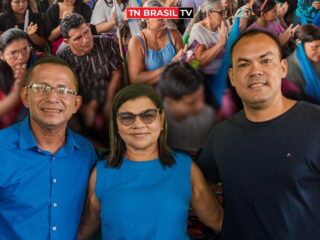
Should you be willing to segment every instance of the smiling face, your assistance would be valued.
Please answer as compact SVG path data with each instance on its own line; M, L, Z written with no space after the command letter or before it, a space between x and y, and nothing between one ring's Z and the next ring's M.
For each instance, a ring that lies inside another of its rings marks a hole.
M164 112L157 111L155 120L148 124L143 122L139 116L136 116L134 121L131 125L127 126L123 125L119 120L119 117L117 120L118 131L128 150L129 148L132 152L137 151L158 149L158 141L160 133L163 128L164 122ZM134 114L138 114L143 112L149 109L157 109L154 103L147 97L140 97L135 99L130 100L121 105L117 113L122 113L129 112Z
M245 108L262 108L267 107L277 102L282 97L281 88L281 80L286 76L287 70L287 64L286 60L281 60L278 46L270 37L264 34L258 34L256 35L242 38L236 45L233 50L232 59L233 64L231 69L229 69L229 75L232 86L234 86L238 94L242 100Z
M30 123L38 126L42 129L49 129L66 128L68 121L71 117L79 108L81 104L81 97L72 95L63 97L59 96L55 90L51 90L48 94L38 92L34 92L31 88L25 88L21 90L21 98L24 104L30 110ZM54 88L61 87L66 87L76 91L76 86L74 76L72 72L68 67L56 64L48 63L47 64L37 65L33 71L29 84L43 84Z

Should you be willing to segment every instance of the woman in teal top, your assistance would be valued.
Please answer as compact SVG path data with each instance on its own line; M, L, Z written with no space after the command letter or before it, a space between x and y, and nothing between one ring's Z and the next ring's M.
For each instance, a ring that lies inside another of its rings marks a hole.
M132 37L129 43L127 56L128 58L128 69L131 83L144 83L150 85L156 86L160 78L160 75L163 71L166 65L173 61L181 59L184 53L182 38L177 29L168 29L166 19L150 19L142 20L142 26L143 30L140 31L138 35ZM164 7L163 3L158 0L147 0L143 7Z
M160 239L174 239L181 240L188 239L187 230L187 221L189 205L191 204L193 210L204 223L216 231L220 231L222 222L223 212L215 197L209 189L205 180L199 169L187 155L171 152L166 143L167 130L164 109L161 100L150 86L139 84L133 84L119 91L114 100L112 108L112 118L110 130L111 153L106 162L100 162L92 172L89 185L86 208L83 217L79 232L79 239L89 239L98 229L101 223L103 239L137 239L141 240Z

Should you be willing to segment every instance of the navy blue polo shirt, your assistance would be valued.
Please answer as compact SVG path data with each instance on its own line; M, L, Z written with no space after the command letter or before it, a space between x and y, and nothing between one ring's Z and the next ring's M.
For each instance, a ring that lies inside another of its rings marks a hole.
M90 142L84 138L68 129L66 135L66 144L54 154L44 151L37 146L36 140L32 133L29 122L29 117L22 122L0 131L0 239L31 239L36 240L53 239L75 239L77 234L86 193L90 173L97 159L96 153Z

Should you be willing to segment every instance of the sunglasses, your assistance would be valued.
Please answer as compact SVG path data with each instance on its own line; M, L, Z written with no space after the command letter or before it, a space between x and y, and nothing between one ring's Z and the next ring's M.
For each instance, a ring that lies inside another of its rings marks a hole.
M125 126L129 126L133 124L135 121L137 116L139 116L139 117L143 123L148 124L149 124L153 123L156 119L158 111L161 114L163 110L161 109L148 109L138 114L136 114L129 112L120 112L116 114L117 117L120 123Z

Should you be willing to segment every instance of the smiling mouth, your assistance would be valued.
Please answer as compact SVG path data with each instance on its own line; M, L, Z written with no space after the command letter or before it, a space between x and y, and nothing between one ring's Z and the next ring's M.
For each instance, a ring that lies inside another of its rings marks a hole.
M63 111L59 109L53 109L45 108L40 109L44 112L49 113L59 113Z
M266 83L262 83L260 82L258 83L253 83L249 84L249 86L248 87L252 89L258 88L262 87L266 85Z
M136 133L131 135L134 135L132 136L139 137L143 137L149 134L145 133Z

